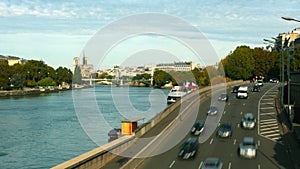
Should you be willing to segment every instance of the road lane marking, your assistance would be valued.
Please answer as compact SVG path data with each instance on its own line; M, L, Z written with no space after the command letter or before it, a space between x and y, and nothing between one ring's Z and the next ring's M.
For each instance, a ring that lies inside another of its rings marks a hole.
M264 108L259 108L263 110L266 109L273 109L275 107L262 107Z
M278 121L275 119L266 119L262 120L259 121L263 122L272 121Z
M258 169L260 169L260 164L258 164Z
M266 131L276 129L278 129L278 126L273 126L275 127L269 127L260 129L260 131Z
M273 112L271 113L263 113L259 114L262 116L265 115L275 115L277 113Z
M236 139L234 139L234 146L236 143Z
M228 167L228 169L231 169L231 162L229 162Z
M198 168L199 169L200 169L203 163L203 162L202 160Z
M279 133L279 130L269 130L271 131L266 131L259 133L263 135L268 135L272 133Z
M280 133L273 133L275 134L266 135L267 137L280 136Z
M275 100L273 99L260 99L263 100Z
M258 140L258 146L260 146L260 140Z
M243 103L243 107L244 106L247 104Z
M224 111L223 113L225 116L226 112L226 111Z
M265 128L270 127L279 126L276 124L264 124L262 125L261 123L261 128Z
M243 113L244 112L239 113L242 115Z
M172 168L175 163L175 159L169 166L169 168Z
M275 103L271 102L267 102L265 103L261 103L261 105L265 105L265 104L269 105L273 105Z
M210 142L211 145L213 142L213 137Z

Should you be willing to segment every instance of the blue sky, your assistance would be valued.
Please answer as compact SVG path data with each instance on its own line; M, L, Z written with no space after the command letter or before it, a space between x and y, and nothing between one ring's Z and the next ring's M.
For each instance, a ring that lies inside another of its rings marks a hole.
M247 45L251 47L262 47L264 38L276 37L279 33L290 31L297 27L300 27L300 23L281 20L281 16L288 16L300 19L300 0L289 0L285 1L275 0L254 0L250 1L246 0L233 0L229 1L211 0L165 0L161 1L151 0L109 0L105 1L89 0L68 0L64 1L58 0L2 0L0 3L0 54L5 55L12 55L27 59L43 60L47 64L55 68L61 66L72 68L72 59L76 56L82 56L83 48L88 57L94 57L88 55L97 55L86 50L85 48L87 43L101 30L111 24L118 21L124 17L151 12L170 15L176 17L185 21L199 30L207 39L214 49L219 59L223 58L240 45ZM102 68L110 67L121 63L116 55L109 57L110 61L105 61ZM137 38L133 42L129 40L125 46L128 48L129 42L136 44L153 43L154 41L148 38L146 41L139 42L142 38ZM205 60L205 64L213 64L218 60L216 58ZM138 53L146 54L140 50L131 52L131 55ZM166 49L162 54L171 53L170 49ZM141 59L145 62L153 63L153 60ZM119 49L119 55L123 54L119 47L115 49ZM185 56L182 58L188 60L190 56ZM163 40L157 42L156 38L155 42L159 43L166 42ZM155 46L150 46L153 50L157 50ZM186 35L192 33L185 30ZM164 61L156 59L157 62ZM149 48L142 48L143 51ZM188 52L182 55L189 55ZM170 44L173 43L171 39Z

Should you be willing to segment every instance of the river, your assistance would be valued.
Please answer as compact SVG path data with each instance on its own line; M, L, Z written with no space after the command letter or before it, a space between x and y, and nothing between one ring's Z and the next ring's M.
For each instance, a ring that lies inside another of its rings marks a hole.
M139 87L124 87L96 86L93 88L89 88L78 90L63 91L58 93L52 93L39 96L32 96L8 98L0 98L0 169L31 168L50 168L63 162L95 148L108 142L108 128L121 128L121 120L129 120L132 118L145 118L138 123L146 122L158 113L162 111L167 106L166 99L168 90ZM81 116L84 112L95 112L93 106L98 108L97 112L106 121L99 121L99 124L105 124L105 127L100 127L95 123L91 123L89 127L94 126L94 130L100 132L98 139L94 140L89 137L90 133L83 127L85 124Z

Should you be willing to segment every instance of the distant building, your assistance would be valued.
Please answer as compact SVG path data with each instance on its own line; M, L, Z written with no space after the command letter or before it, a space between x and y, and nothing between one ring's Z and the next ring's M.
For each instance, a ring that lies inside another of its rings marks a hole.
M4 56L0 55L0 59L3 60L7 60L9 66L12 66L16 64L25 64L26 62L27 61L23 59L18 57L12 56Z
M166 72L173 71L190 71L194 69L195 67L195 66L194 62L176 62L172 63L161 63L156 65L156 69L161 70ZM198 64L197 66L199 66Z
M94 66L92 64L88 64L88 58L84 56L83 59L83 63L84 64L80 65L80 61L79 57L74 57L73 62L73 72L74 74L75 67L78 66L80 67L82 78L91 78L95 72L94 70Z

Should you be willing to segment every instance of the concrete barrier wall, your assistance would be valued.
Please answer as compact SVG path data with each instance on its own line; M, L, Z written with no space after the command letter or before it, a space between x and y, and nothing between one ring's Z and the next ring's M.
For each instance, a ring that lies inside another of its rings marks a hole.
M135 138L144 135L148 131L171 113L176 108L181 105L181 101L177 101L158 114L150 120L142 125L139 129L135 131L133 136L124 136L100 147L83 154L63 163L56 166L51 169L63 169L61 168L70 169L76 169L74 168L83 169L99 169L105 165L114 158L117 156L110 151L112 151L118 154L122 153L125 150L135 142ZM200 94L200 99L206 98L206 97L210 96L212 87L208 86L201 89L193 91L182 98L184 100L189 99L193 97L198 94ZM225 88L236 85L250 83L248 82L238 81L234 81L225 84ZM220 85L213 86L213 91L224 87L224 83Z

